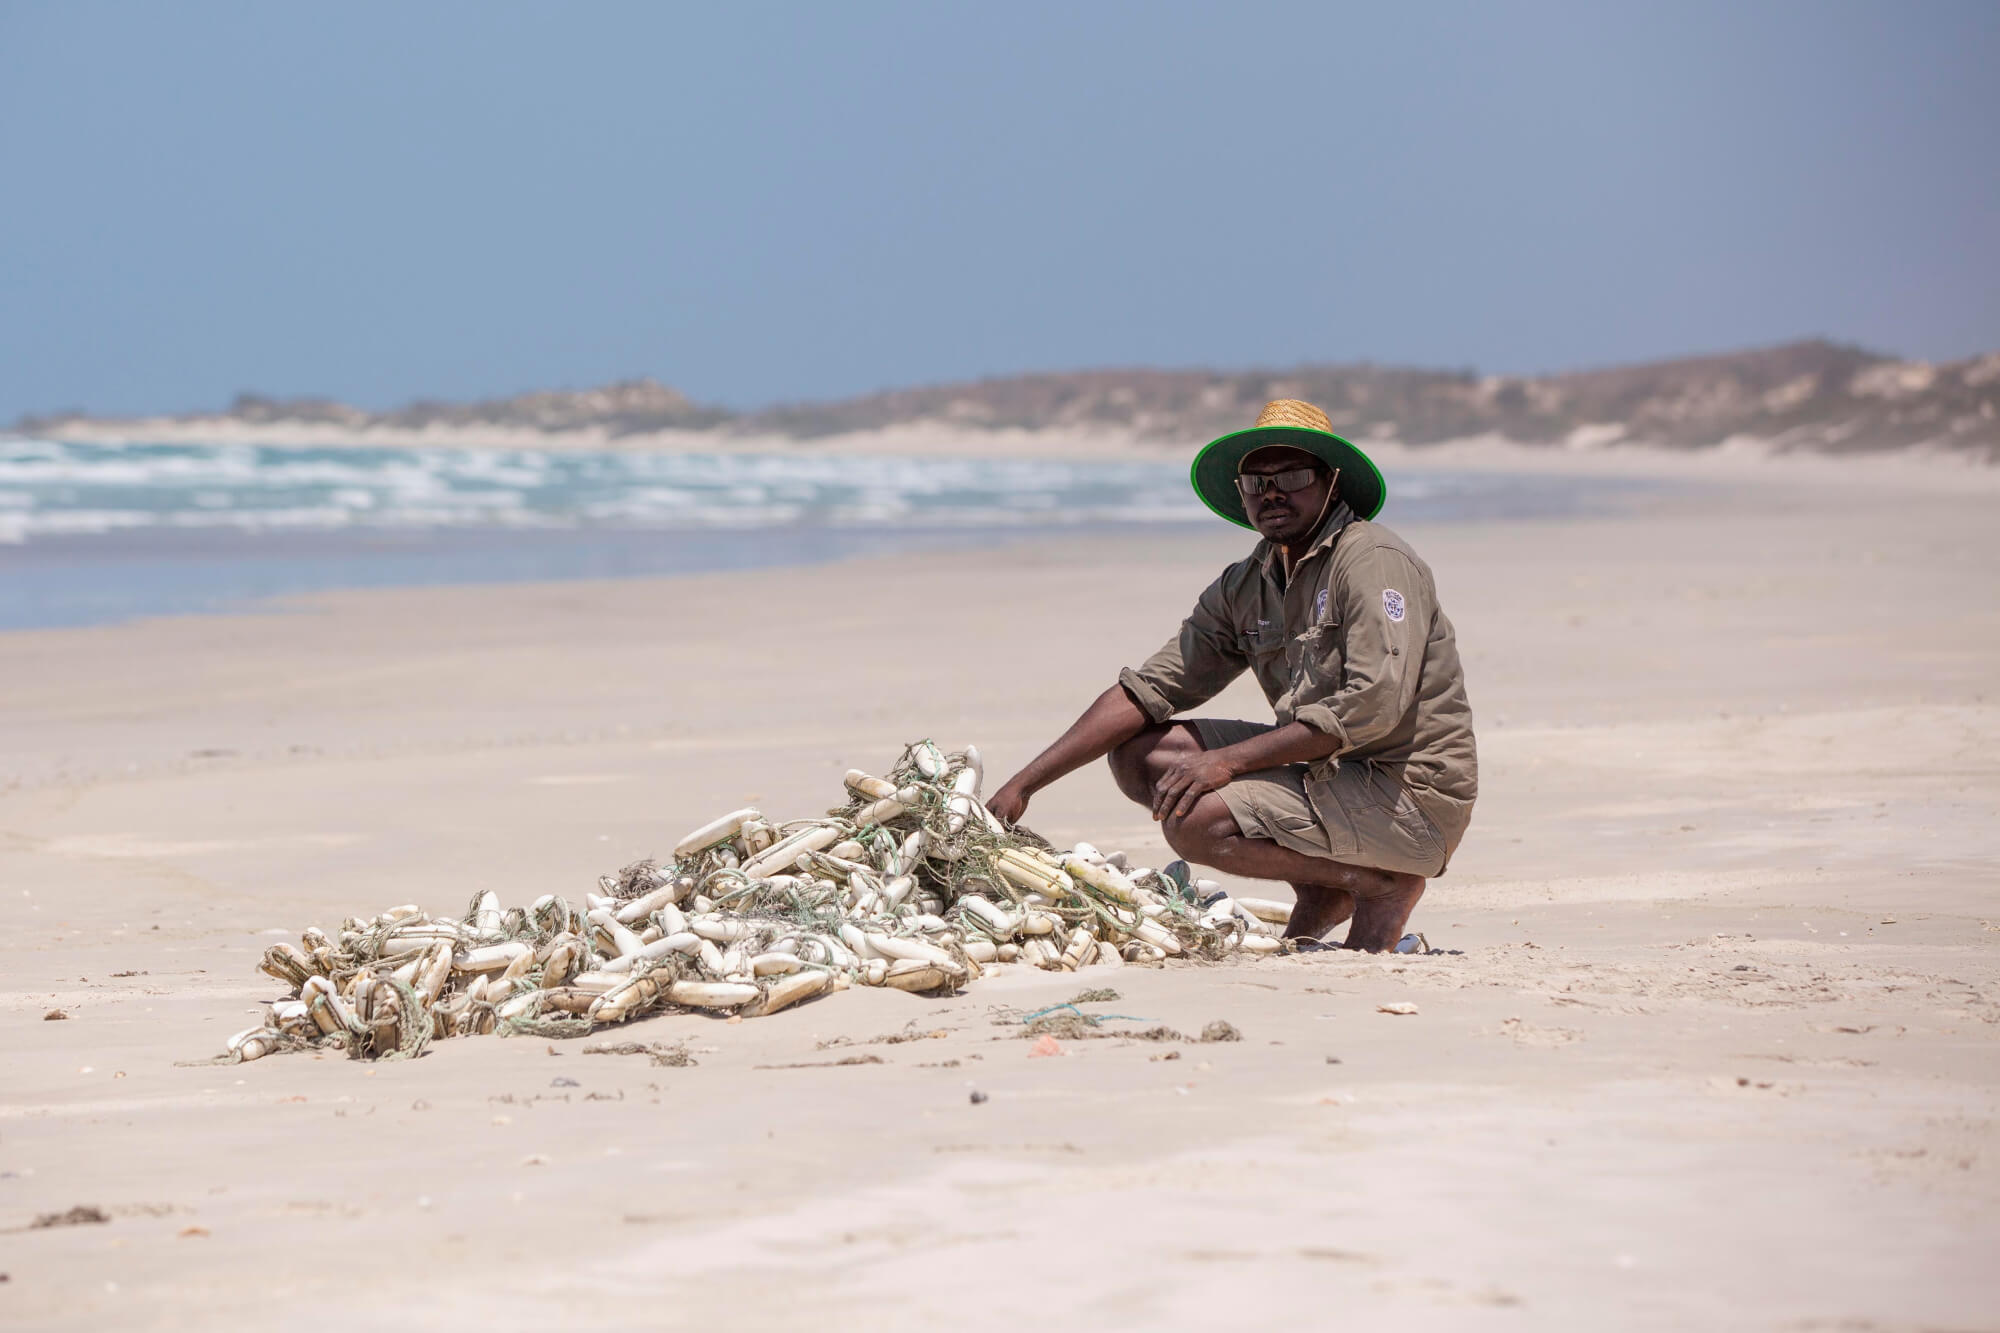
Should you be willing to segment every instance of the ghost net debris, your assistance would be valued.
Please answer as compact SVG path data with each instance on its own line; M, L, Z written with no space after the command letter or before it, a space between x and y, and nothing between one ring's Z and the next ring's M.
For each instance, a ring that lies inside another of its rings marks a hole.
M885 779L849 770L840 804L819 817L773 823L754 807L733 811L683 837L669 862L639 861L601 879L580 904L551 893L509 910L490 891L476 894L461 917L431 917L412 904L344 922L335 936L315 928L264 953L259 969L291 987L291 996L272 1003L266 1023L230 1037L225 1058L239 1062L286 1050L338 1048L360 1059L414 1058L435 1038L490 1033L567 1037L655 1012L688 1009L759 1017L855 985L949 995L979 976L984 965L1018 962L1060 972L1283 950L1267 904L1253 911L1206 880L1190 885L1084 843L1060 853L1024 828L1009 829L987 811L981 797L982 764L976 747L949 753L924 740L907 748Z

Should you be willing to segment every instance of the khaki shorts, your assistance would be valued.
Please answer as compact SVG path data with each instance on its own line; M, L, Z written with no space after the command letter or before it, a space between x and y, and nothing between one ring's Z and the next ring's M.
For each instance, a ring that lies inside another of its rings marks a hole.
M1361 760L1342 763L1323 778L1311 778L1307 764L1293 764L1242 775L1218 791L1246 836L1272 840L1293 851L1342 863L1431 877L1441 874L1449 854L1443 839L1406 786L1385 769ZM1222 748L1274 729L1274 725L1234 720L1192 719L1204 749Z

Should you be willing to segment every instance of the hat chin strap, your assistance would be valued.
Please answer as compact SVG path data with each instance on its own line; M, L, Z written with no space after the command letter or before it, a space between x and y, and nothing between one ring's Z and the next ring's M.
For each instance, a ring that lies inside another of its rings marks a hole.
M1341 470L1335 467L1329 480L1328 491L1320 512L1308 529L1307 535L1317 532L1330 509L1331 504L1338 494L1338 482ZM1291 556L1291 548L1288 544L1280 546L1289 566Z

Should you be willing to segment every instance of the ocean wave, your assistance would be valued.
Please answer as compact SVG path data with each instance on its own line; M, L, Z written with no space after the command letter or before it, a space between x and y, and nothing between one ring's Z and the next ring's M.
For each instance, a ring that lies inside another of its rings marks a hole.
M107 444L0 438L0 545L131 532L232 529L248 532L625 528L691 532L757 529L923 528L1163 524L1202 520L1207 514L1190 492L1183 463L776 454L718 454L369 447L336 449L275 445ZM1479 472L1426 472L1391 478L1396 520L1476 518L1571 512L1609 485Z
M0 439L0 541L154 528L333 529L360 527L578 527L602 524L691 529L769 526L1047 522L1142 523L1185 520L1200 514L1178 464L1005 460L391 448L322 449L271 445L104 444Z

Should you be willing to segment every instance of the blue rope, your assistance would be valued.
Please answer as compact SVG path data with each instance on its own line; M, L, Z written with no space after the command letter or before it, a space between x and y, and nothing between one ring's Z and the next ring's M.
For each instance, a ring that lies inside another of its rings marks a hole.
M1141 1017L1118 1014L1085 1014L1075 1004L1066 1002L1050 1006L1026 1015L1020 1021L1023 1025L1031 1023L1040 1018L1060 1010L1067 1010L1093 1027L1108 1019L1141 1022L1149 1021Z

